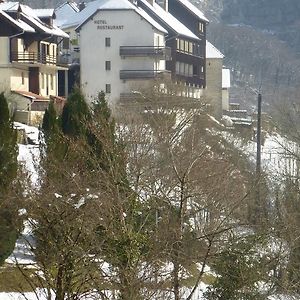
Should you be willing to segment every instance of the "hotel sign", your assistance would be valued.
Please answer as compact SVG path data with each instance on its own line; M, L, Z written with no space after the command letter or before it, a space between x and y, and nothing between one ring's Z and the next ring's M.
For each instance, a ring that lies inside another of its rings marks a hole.
M124 26L125 25L108 25L106 20L94 20L94 24L98 25L97 26L97 29L100 30L123 30Z

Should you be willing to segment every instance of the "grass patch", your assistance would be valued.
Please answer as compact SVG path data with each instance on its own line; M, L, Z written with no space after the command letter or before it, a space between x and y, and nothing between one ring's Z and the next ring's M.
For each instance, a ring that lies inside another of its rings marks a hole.
M31 286L29 285L24 276L21 272L17 267L5 266L1 268L0 269L0 292L20 292L18 291L27 292L32 292L33 290ZM23 271L26 277L27 276L35 276L34 272L36 271L32 269L27 269Z

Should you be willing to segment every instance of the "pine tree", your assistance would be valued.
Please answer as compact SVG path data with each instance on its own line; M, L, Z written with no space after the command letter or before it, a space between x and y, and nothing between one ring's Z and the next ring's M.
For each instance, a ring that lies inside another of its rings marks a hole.
M8 195L12 186L12 184L17 175L17 170L18 166L17 159L17 135L10 118L7 101L3 92L0 95L0 266L13 250L17 236L17 231L14 220L16 211L15 205L9 201Z
M8 189L10 184L16 176L17 172L17 136L16 132L13 128L13 125L10 119L8 106L7 101L3 92L0 95L0 192Z

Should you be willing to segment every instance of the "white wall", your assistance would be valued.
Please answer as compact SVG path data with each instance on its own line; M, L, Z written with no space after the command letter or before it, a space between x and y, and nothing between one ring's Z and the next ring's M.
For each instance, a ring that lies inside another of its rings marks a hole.
M81 74L81 82L85 94L89 97L93 97L101 90L105 91L106 84L111 84L111 93L107 99L112 103L118 101L120 93L126 92L130 92L133 84L131 80L124 81L120 79L120 70L156 70L154 68L165 69L164 62L159 62L155 66L155 59L150 57L136 58L122 58L119 53L121 46L155 46L157 42L157 36L160 35L160 45L164 46L164 35L153 28L150 24L134 11L122 10L116 11L102 11L97 14L81 28L80 35L80 52ZM104 25L110 25L121 26L120 29L103 29ZM105 61L111 61L111 70L106 72L105 68ZM105 43L105 37L111 38L111 46L106 48Z
M5 37L0 37L0 65L3 64L8 64L9 62L9 55L10 57L9 48L9 38Z
M222 113L222 70L223 62L222 58L209 58L207 59L206 60L206 86L205 93L206 101L212 105L213 112L217 117L221 117Z
M20 68L15 67L11 67L10 72L10 88L11 90L28 91L29 87L29 77L28 79L29 74L27 68L22 69ZM23 77L23 81L22 79Z

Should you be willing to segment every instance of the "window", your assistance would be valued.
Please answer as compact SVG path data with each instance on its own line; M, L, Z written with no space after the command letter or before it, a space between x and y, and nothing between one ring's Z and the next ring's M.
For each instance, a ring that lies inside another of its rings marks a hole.
M106 84L105 91L107 93L111 93L111 84Z
M177 50L180 50L180 40L178 39L176 39L177 46Z
M111 70L111 61L105 61L105 70Z
M193 54L193 43L191 42L189 42L189 51L187 51L191 54Z
M22 85L24 85L25 81L24 76L24 71L23 73L22 71L21 76Z
M185 41L185 46L184 51L188 53L189 51L189 42L187 41Z
M43 90L45 87L45 80L44 75L45 74L41 73L41 86Z
M200 22L199 22L198 26L199 32L203 32L204 30L204 24Z
M180 50L183 51L184 51L184 40L180 40Z
M177 60L176 65L176 74L179 74L180 72L180 64Z
M52 91L54 87L53 74L50 74L50 87Z
M105 40L105 45L106 47L110 47L111 45L111 39L108 37L106 37Z

